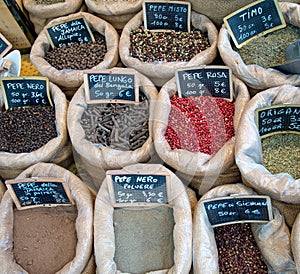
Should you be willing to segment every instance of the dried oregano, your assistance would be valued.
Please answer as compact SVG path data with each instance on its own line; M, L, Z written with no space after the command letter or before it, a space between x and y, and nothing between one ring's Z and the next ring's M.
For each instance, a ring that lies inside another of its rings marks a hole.
M300 28L292 25L287 25L285 28L277 30L264 36L255 39L250 41L250 42L239 49L235 49L240 55L245 63L248 65L252 64L256 64L265 68L268 68L285 63L286 61L286 55L285 57L286 48L292 43L299 39L300 39Z
M272 174L283 173L287 173L291 175L295 179L300 179L300 134L285 133L287 134L276 134L262 139L262 144L263 164Z
M65 2L65 0L36 0L36 4L42 4L49 5L57 3Z

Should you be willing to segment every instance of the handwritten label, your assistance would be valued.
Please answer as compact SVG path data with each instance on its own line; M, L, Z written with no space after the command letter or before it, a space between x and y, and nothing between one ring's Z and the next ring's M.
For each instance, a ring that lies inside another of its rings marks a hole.
M64 181L56 178L27 178L25 179L14 180L10 180L4 181L18 209L23 209L41 206L46 207L62 205L71 205L75 203L70 195L70 192Z
M232 73L231 69L225 66L208 66L201 68L202 67L196 68L180 69L176 70L176 80L178 91L179 97L202 96L210 96L223 98L227 99L232 100Z
M1 58L12 48L12 44L0 33L0 58Z
M285 104L287 105L281 104L283 105L276 105L264 108L260 108L256 110L256 123L259 131L259 135L263 138L275 134L279 134L285 132L291 132L300 134L300 105L293 105Z
M139 90L134 72L130 73L130 69L128 69L128 74L120 74L112 72L108 70L98 71L92 71L94 72L84 74L85 92L86 96L86 100L88 104L111 102L118 103L135 103L139 101Z
M31 76L33 77L27 76L29 77L6 77L1 79L0 81L4 91L5 108L7 109L15 107L20 107L38 105L42 105L47 106L49 105L53 106L49 90L49 82L48 78L44 77L37 77Z
M223 20L237 48L240 48L251 40L264 35L275 30L282 28L286 26L283 15L278 6L277 0L261 0L250 4L225 17Z
M132 174L124 172L121 170L117 171L108 171L107 176L111 182L111 192L116 205L117 206L132 204L136 205L149 204L168 204L168 187L169 175L164 173L156 174Z
M46 28L46 33L50 42L50 43L53 48L57 47L57 48L70 45L76 42L79 43L86 43L91 41L95 41L94 37L87 23L86 22L84 17L77 17L79 18L74 18L65 21L59 24L54 24Z
M187 2L179 1L169 1L165 2L153 1L143 1L143 7L144 25L146 29L159 31L164 30L172 30L179 31L190 32L190 21L191 7L191 3Z
M213 227L231 223L248 222L267 222L273 219L270 198L269 196L253 195L251 196L242 196L226 197L209 199L201 201L205 209L209 221Z

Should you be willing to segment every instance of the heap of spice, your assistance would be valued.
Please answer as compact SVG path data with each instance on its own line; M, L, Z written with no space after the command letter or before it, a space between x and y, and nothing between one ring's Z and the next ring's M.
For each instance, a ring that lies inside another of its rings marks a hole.
M56 273L62 269L65 265L73 260L76 255L77 236L75 226L77 215L77 208L74 206L59 206L51 208L43 208L39 207L23 210L14 209L14 218L13 233L14 245L13 252L16 262L30 274L49 274Z
M208 48L210 45L207 34L199 30L195 29L189 32L178 31L164 32L158 32L145 29L142 25L140 27L130 32L130 55L133 57L138 59L143 62L164 62L189 61L196 55Z
M124 273L148 273L156 270L169 269L174 265L174 245L173 232L175 223L172 208L165 206L156 206L158 207L146 208L115 208L114 211L113 216L115 239L115 253L114 260L116 263L118 269Z
M146 96L140 91L139 103L130 104L108 103L109 104L88 105L81 118L81 125L85 132L86 139L95 144L98 144L115 149L126 151L130 150L134 150L140 147L145 143L149 136L148 122L149 118L149 103Z
M177 94L170 98L171 105L171 109L168 120L168 125L166 130L165 137L172 149L185 149L192 152L201 152L206 154L213 155L230 139L234 136L234 132L233 121L235 104L226 99L208 96L193 96L186 98L179 98Z
M283 173L288 173L296 180L300 178L300 165L299 167L300 159L300 134L287 133L285 134L275 134L268 137L262 139L262 146L263 164L272 174Z
M0 151L15 153L29 153L38 149L57 136L56 126L55 109L50 106L32 106L28 107L21 107L13 108L0 112Z
M299 39L300 39L300 28L292 25L287 25L285 28L277 30L266 35L252 40L241 48L239 49L234 48L240 55L243 60L247 65L252 64L256 64L264 68L268 68L282 64L286 63L286 48L291 44Z
M219 272L220 274L225 273L237 274L244 273L252 273L261 274L268 273L268 269L264 261L260 251L257 245L252 232L250 224L246 223L239 223L235 224L227 225L216 227L214 229L215 238L218 252Z
M102 62L107 51L105 37L99 33L94 33L95 42L91 41L86 43L78 43L76 42L70 45L51 49L45 53L45 60L52 66L59 70L66 69L82 70L86 69L90 69Z
M36 4L42 4L49 5L57 3L65 2L65 0L36 0Z

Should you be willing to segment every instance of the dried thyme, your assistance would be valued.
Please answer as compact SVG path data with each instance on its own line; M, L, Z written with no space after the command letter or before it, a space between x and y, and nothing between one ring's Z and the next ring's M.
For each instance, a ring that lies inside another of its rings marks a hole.
M285 63L286 61L285 53L288 46L300 38L300 28L292 25L287 25L285 28L277 30L264 36L255 39L250 42L239 49L234 49L239 53L243 60L247 65L252 64L256 64L265 68L268 68Z

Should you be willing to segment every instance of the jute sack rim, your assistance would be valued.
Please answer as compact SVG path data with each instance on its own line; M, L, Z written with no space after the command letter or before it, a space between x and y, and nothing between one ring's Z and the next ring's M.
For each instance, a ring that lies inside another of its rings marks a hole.
M218 254L213 228L209 222L204 207L201 202L206 199L235 195L257 195L253 189L247 187L240 183L219 186L212 189L202 196L195 208L193 219L193 269L195 274L204 273L219 273ZM257 244L263 256L267 263L269 269L269 273L295 273L295 266L291 252L290 239L290 233L288 228L285 223L284 219L276 207L272 207L273 219L265 224L252 223L251 228Z
M160 164L135 164L124 167L123 170L133 173L138 172L142 173L144 171L159 172L163 171L169 173L171 182L170 186L169 205L173 208L173 212L175 224L173 232L174 244L174 265L169 269L160 270L147 272L147 274L161 274L165 273L188 274L190 270L192 258L192 217L189 199L184 186L176 175ZM121 274L124 272L117 270L117 266L113 259L114 259L115 247L115 242L113 222L113 207L108 187L108 182L105 178L95 200L94 221L94 240L95 256L97 268L97 273L102 274Z
M23 4L24 8L28 11L29 14L39 17L42 19L48 19L50 15L54 14L56 18L57 17L64 16L64 15L73 13L79 10L79 9L83 2L83 0L66 0L63 2L54 3L49 5L47 4L38 4L37 5L36 0L23 0Z
M148 161L152 154L154 149L152 131L153 112L152 110L154 106L157 95L157 90L153 84L148 78L136 71L133 71L135 76L138 81L138 85L140 89L144 93L148 100L149 104L149 136L143 146L133 151L124 151L102 146L96 146L86 139L84 130L80 124L81 118L88 105L86 101L84 84L77 90L72 99L68 108L67 121L68 129L71 141L74 148L80 156L88 157L88 161L94 165L97 165L103 169L111 169L120 168L125 165ZM128 73L128 69L116 67L108 70L107 71L119 73Z
M101 14L109 16L121 16L124 14L134 14L142 9L142 5L143 1L142 0L132 1L109 1L111 0L105 1L101 0L97 1L93 0L85 0L85 3L89 10L96 13L101 15Z
M53 138L43 146L36 150L31 152L25 153L16 153L0 152L0 166L2 170L4 168L9 169L15 168L18 169L24 169L30 166L39 162L47 162L53 160L53 158L66 144L68 140L67 125L67 100L65 94L61 91L59 87L49 81L49 88L54 107L55 107L55 119L57 133L57 137Z
M267 195L274 199L289 203L299 203L300 187L300 179L295 180L292 176L286 173L275 174L271 174L263 165L260 136L255 120L255 110L259 108L280 104L300 104L300 87L296 87L291 85L283 85L278 87L268 89L260 92L251 99L247 105L243 113L236 136L236 140L235 155L236 163L240 170L242 176L250 186L260 193Z
M235 137L232 138L225 143L215 155L210 155L199 152L193 152L183 149L176 149L172 150L164 136L165 134L168 123L168 119L171 108L170 97L177 93L177 85L176 85L175 76L162 87L158 95L155 106L155 112L153 130L154 144L156 151L161 159L169 165L181 172L186 174L198 176L213 176L221 173L234 165L234 155ZM235 100L234 128L236 133L243 110L250 99L250 96L247 88L245 84L233 75L233 96Z
M292 228L291 237L291 242L292 250L298 273L300 273L300 234L300 213L299 213L296 218Z
M42 75L48 77L53 82L60 86L69 87L79 87L83 82L83 74L90 69L84 70L73 70L69 69L59 70L49 64L44 58L46 53L51 47L51 46L46 34L46 28L51 25L61 23L62 21L72 19L79 16L83 16L86 20L89 27L104 36L106 41L107 51L102 62L92 68L93 69L104 69L113 67L117 64L119 56L118 57L119 36L116 30L111 24L100 18L86 12L79 12L54 19L47 23L36 39L32 46L30 54L30 59L33 64L39 71Z
M2 180L0 180L0 204L2 199L2 198L5 192L6 192L6 188Z
M239 53L233 49L230 42L231 40L229 33L225 25L223 24L219 32L218 47L221 57L225 64L231 68L236 76L247 84L249 87L260 90L285 84L300 85L300 74L285 74L276 69L269 68L267 69L255 64L246 65ZM286 22L295 26L300 27L300 6L299 4L284 2L278 2L279 6Z
M88 189L79 178L67 170L54 164L44 163L39 163L30 167L16 177L16 179L19 179L35 177L54 177L62 179L66 182L70 189L71 195L75 202L78 211L78 215L76 221L76 227L77 239L76 254L72 261L66 264L60 271L56 272L60 274L75 273L81 273L88 263L92 253L93 241L93 204L91 194ZM1 259L0 270L1 273L28 273L19 265L15 261L13 253L13 221L14 217L13 210L13 201L8 190L6 191L0 205L0 261Z
M131 56L129 51L130 47L130 35L131 31L136 29L143 24L143 11L139 11L124 27L120 38L119 49L119 54L120 58L124 65L134 68L144 74L154 78L164 78L171 79L175 74L176 69L183 67L200 65L209 64L216 58L217 54L217 50L218 30L209 18L204 15L198 13L194 11L191 12L191 23L195 28L207 33L210 44L210 47L196 55L188 62L143 62L138 59ZM148 74L151 73L151 76Z

